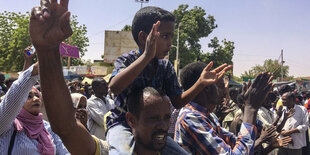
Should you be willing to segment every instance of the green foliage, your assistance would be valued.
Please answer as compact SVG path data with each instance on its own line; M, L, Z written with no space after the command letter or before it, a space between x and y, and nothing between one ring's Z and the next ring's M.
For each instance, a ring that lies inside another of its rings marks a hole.
M28 28L30 15L28 11L24 14L4 11L4 12L0 13L0 67L0 71L10 72L14 72L21 71L23 67L24 58L23 51L27 46L31 45L31 41ZM79 47L81 57L82 55L83 57L86 51L86 47L88 46L88 39L86 36L87 31L85 25L79 26L75 16L72 16L71 23L72 28L74 32L71 38L71 45ZM81 59L72 59L71 65L77 65L82 64ZM65 59L64 65L68 64ZM68 39L64 42L68 43Z
M201 59L201 61L208 63L208 62L213 61L214 65L213 64L213 68L215 68L225 63L230 64L234 63L232 61L232 60L234 53L234 48L235 50L234 43L235 42L229 41L228 41L225 39L221 41L223 44L224 45L220 45L219 41L216 36L215 38L211 39L211 43L208 44L208 47L212 49L212 52L206 53L207 54L202 54Z
M132 29L133 28L129 25L125 25L121 31L131 31Z
M24 14L11 12L6 12L0 13L0 66L0 70L3 71L8 72L12 72L21 71L23 67L23 60L24 62L23 52L24 48L25 48L31 44L30 38L28 30L29 18L29 13Z
M252 78L256 77L259 73L264 72L269 72L273 74L274 79L280 78L281 76L281 64L277 61L279 60L266 59L268 60L265 60L263 65L257 65L253 67L248 71L245 71L243 75L242 73L242 77L252 77ZM284 78L288 78L289 77L288 72L289 74L289 66L284 66L283 69L283 74Z
M80 57L83 57L87 51L86 47L89 46L88 42L90 41L86 35L87 33L87 29L85 25L79 25L79 22L77 22L77 16L73 15L70 22L73 32L72 36L64 41L67 45L68 44L79 47ZM84 64L81 58L71 58L71 66L84 65ZM67 58L63 58L63 65L67 65Z
M180 36L179 43L180 67L182 68L187 64L196 61L200 54L201 48L201 44L200 46L199 41L202 37L206 37L217 27L214 17L206 14L205 10L197 6L192 9L188 9L188 5L180 5L179 8L173 11L176 21L176 26L174 34L173 45L177 46L177 41L178 27L180 28L179 31ZM172 48L169 57L170 61L173 62L176 57L176 48ZM178 24L183 23L180 25Z

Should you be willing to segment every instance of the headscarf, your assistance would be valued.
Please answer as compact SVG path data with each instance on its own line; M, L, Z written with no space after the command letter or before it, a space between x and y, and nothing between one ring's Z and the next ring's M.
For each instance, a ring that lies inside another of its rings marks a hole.
M43 117L42 113L39 113L37 116L33 115L27 111L26 111L23 107L14 121L14 125L15 129L19 132L23 130L25 131L27 136L31 139L36 139L38 142L38 152L42 154L43 155L54 155L55 150L54 149L54 145L52 141L51 136L47 130L44 126ZM34 88L36 92L40 92Z
M79 93L72 93L71 96L73 104L73 107L76 108L77 108L81 98L84 97L87 101L87 98L83 95Z

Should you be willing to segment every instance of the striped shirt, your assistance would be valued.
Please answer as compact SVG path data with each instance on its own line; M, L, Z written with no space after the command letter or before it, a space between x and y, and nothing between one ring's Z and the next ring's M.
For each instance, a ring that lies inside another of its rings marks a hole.
M14 129L13 121L16 117L26 101L30 91L32 87L38 80L38 76L31 76L31 71L32 73L33 66L31 66L19 76L19 78L12 84L11 88L7 92L5 97L0 104L0 154L8 154L8 149L9 145ZM35 155L41 154L37 151L38 145L38 141L34 139L30 139L24 130L21 132L17 132L15 137L14 146L12 150L12 154ZM47 130L50 134L55 148L55 154L60 155L69 154L67 150L64 146L61 140L51 129L49 123L44 121L44 125Z
M234 136L233 133L229 132L225 129L221 127L216 117L214 117L205 107L193 102L191 102L184 107L180 111L176 125L175 136L175 141L180 144L183 148L191 154L239 154L253 154L255 137L256 133L256 128L254 125L243 123L242 124L238 137Z

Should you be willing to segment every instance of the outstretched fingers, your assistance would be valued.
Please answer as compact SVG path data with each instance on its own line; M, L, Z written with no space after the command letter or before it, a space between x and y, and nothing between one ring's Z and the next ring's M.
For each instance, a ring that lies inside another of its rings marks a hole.
M204 69L204 71L208 71L212 68L213 64L213 61L211 61Z
M42 18L41 16L40 20L45 20L49 18L50 17L51 9L51 5L49 0L41 0L40 2L41 8Z
M61 28L65 36L67 37L71 36L73 32L71 27L70 24L70 12L67 11L67 12L62 15L60 19Z
M60 5L67 9L68 9L68 6L69 0L60 0Z
M224 64L223 64L212 71L215 71L217 73L221 72L227 65L226 63Z

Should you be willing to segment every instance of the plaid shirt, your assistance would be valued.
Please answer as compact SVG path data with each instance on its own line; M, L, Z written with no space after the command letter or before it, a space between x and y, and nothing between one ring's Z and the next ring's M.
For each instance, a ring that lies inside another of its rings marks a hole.
M151 67L152 69L151 63L146 66L144 70L140 73L133 83L128 86L128 88L123 91L118 95L116 95L114 100L115 102L116 108L112 110L107 117L107 127L108 129L120 123L126 123L125 112L127 111L126 96L132 91L139 90L149 86L162 91L169 96L173 96L181 94L182 90L178 82L175 71L172 64L168 60L164 59L153 59L156 69L154 73L151 72ZM114 68L115 67L111 76L111 79L119 73L125 69L136 60L137 60L142 53L138 50L136 51L132 51L121 56L117 58L114 64Z
M205 108L194 102L191 102L184 107L180 111L176 125L175 137L175 141L181 145L185 150L192 154L239 154L253 154L256 131L256 127L253 125L245 123L242 124L238 138L229 132L225 129L221 127L216 117L215 117Z

